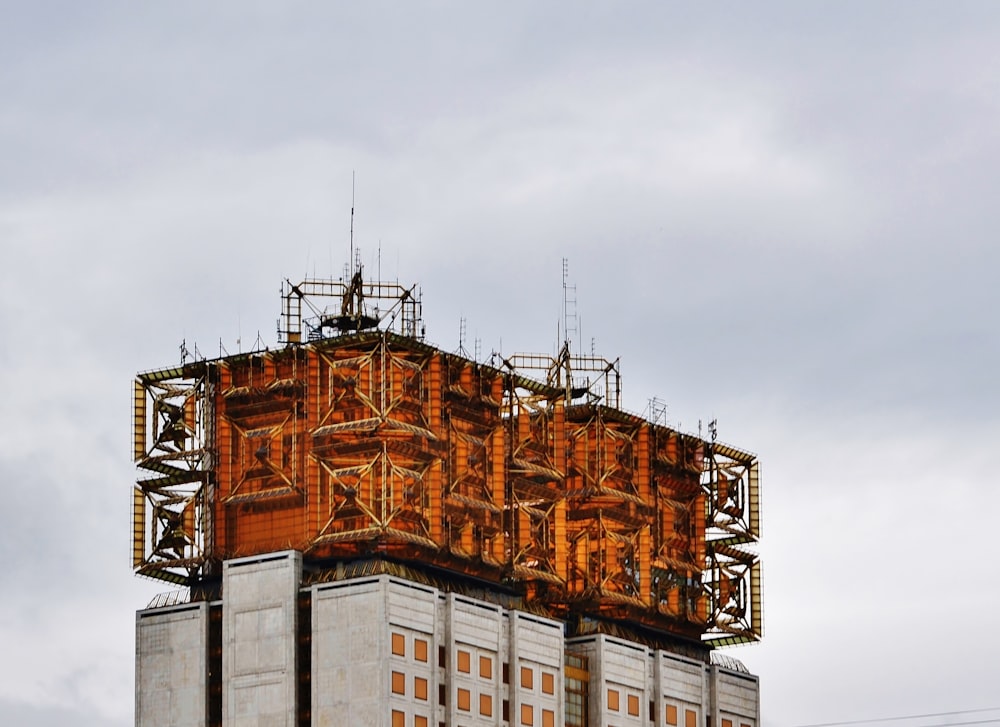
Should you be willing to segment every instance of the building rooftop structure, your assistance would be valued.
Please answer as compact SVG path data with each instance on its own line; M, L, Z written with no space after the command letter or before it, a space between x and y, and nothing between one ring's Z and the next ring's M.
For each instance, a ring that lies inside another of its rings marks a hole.
M134 457L141 475L134 489L133 565L138 574L198 589L218 583L224 559L290 548L304 552L308 567L319 571L361 559L380 558L441 576L451 574L524 598L563 619L625 622L710 644L755 641L762 632L758 559L753 547L759 536L759 467L755 455L709 438L686 434L621 410L619 362L571 354L567 343L557 356L519 354L482 363L426 344L417 288L364 280L359 266L349 281L309 280L283 286L278 349L253 351L139 374L135 381Z

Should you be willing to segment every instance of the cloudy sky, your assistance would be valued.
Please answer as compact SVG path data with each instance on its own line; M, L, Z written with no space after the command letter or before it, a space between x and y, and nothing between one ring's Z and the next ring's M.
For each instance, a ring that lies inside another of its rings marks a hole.
M654 397L667 403L667 421L686 430L718 417L720 439L758 453L763 464L765 641L729 652L760 676L765 727L1000 707L994 613L1000 602L995 546L997 477L1000 268L1000 6L986 2L549 3L41 2L0 1L0 557L0 724L122 726L132 724L134 611L166 587L133 578L130 568L131 380L136 372L178 363L181 340L209 356L274 341L281 279L339 275L348 257L352 173L356 174L355 238L367 266L423 287L428 340L454 351L464 317L467 349L552 352L560 318L562 259L567 258L585 348L622 361L625 407L638 412ZM1000 719L994 711L937 717L920 725Z

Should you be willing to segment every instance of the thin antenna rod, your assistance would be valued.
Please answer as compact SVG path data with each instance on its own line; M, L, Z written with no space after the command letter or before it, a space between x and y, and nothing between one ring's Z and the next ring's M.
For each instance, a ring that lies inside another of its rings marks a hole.
M352 201L350 225L350 251L349 264L354 265L353 231L354 214L355 200L355 171L352 169Z

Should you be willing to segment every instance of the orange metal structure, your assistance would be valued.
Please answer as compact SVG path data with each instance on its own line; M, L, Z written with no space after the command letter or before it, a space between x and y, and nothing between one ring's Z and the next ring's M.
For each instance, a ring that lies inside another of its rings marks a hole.
M217 578L223 559L294 547L319 569L352 559L378 557L445 569L514 589L557 614L622 619L687 638L725 644L758 639L761 633L759 561L751 548L759 536L758 464L754 455L620 411L618 363L570 355L567 345L558 357L519 356L482 363L432 347L423 341L415 289L363 282L359 271L350 282L310 281L286 287L280 331L284 348L192 362L139 375L135 381L134 458L142 474L134 489L134 567L139 574L190 586ZM314 304L321 297L335 297L340 305L332 314ZM527 374L544 370L544 381ZM579 375L594 372L596 384ZM369 301L386 304L381 313Z

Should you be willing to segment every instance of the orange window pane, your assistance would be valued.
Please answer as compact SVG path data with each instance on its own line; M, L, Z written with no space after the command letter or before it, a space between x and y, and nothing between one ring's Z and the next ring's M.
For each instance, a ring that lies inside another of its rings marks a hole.
M466 711L471 711L471 695L469 689L457 688L457 705L459 710Z
M608 709L615 711L619 711L619 692L614 689L607 689L607 701Z
M424 662L428 662L428 641L421 639L414 639L414 657L417 661Z
M542 709L542 727L555 727L554 711L550 710Z
M398 633L392 633L391 640L392 655L405 656L405 635Z
M426 701L428 692L428 683L427 679L419 677L414 677L414 697L417 699Z
M665 708L665 724L675 726L678 724L677 720L678 718L676 705L667 704Z
M426 716L416 715L414 718L414 727L428 727L428 720Z
M745 723L741 723L740 727L753 727L749 724Z
M492 717L492 699L491 695L485 694L480 694L479 705L479 711L482 716L488 717Z
M531 705L523 704L521 706L521 724L529 727L533 725L533 709Z
M685 727L698 727L697 713L693 710L687 709L685 712Z
M392 710L391 719L392 727L405 727L405 716L404 712L397 710Z
M628 695L627 700L627 708L629 716L639 716L639 700L638 696L634 695Z
M543 693L548 694L554 694L554 674L547 672L542 672L541 688Z
M722 721L722 727L733 727L733 723L731 719L727 719L723 718Z
M459 672L470 673L471 669L470 664L470 652L459 650L457 654L457 668Z
M391 689L394 694L405 694L405 676L402 672L393 671L391 677Z
M479 674L481 678L488 679L492 679L492 658L488 656L481 656L479 658Z
M522 666L520 670L520 684L522 688L529 689L533 689L533 670L529 667Z

